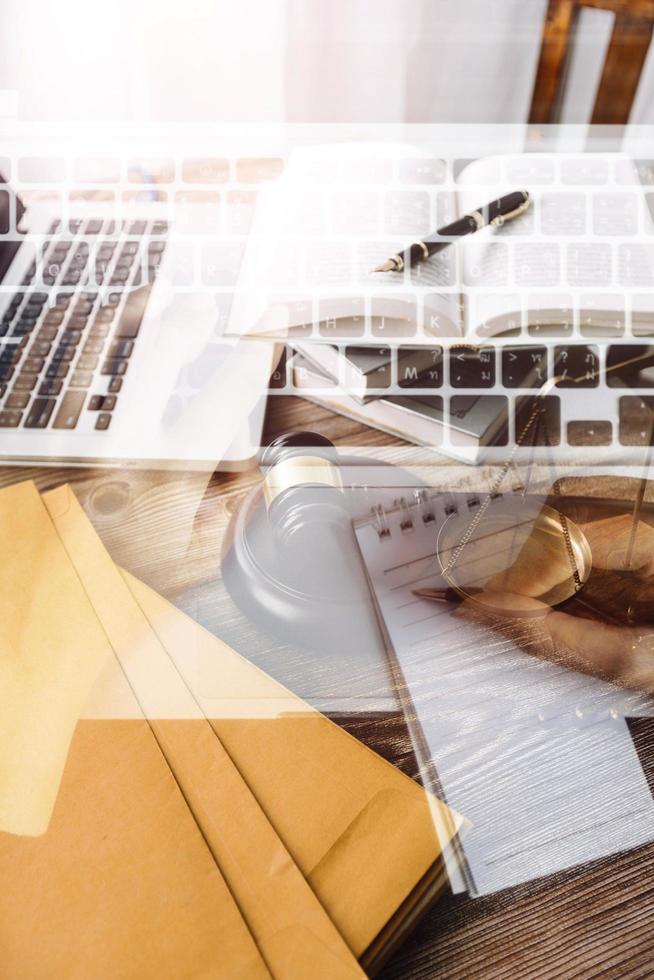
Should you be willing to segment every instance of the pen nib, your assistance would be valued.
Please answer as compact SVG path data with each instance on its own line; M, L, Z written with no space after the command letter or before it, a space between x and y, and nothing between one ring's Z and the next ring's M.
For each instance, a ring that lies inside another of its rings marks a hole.
M448 601L448 592L444 589L438 589L422 588L412 590L413 595L421 598L425 598L440 601Z
M373 269L373 272L387 272L394 271L397 267L395 262L391 258L383 263L379 266Z

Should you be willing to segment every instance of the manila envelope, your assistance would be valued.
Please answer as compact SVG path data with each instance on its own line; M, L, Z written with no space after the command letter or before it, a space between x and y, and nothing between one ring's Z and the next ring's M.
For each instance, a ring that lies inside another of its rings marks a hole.
M184 682L200 717L209 718L211 726L294 860L356 957L360 957L431 873L444 852L451 848L463 819L425 791L421 787L220 641L125 571L122 576L169 658L168 677L172 669ZM105 551L69 489L61 488L45 498L80 575L92 592L97 611L108 585L98 588L100 569L104 567L103 582L109 582ZM143 705L148 716L180 718L172 684L167 688L162 677L158 677L158 703L147 704L148 670L134 655L135 646L126 645L123 667L143 693ZM164 689L171 691L169 706L160 700ZM198 718L183 706L180 716ZM253 920L244 913L261 946ZM111 593L119 596L118 586L112 583ZM123 609L127 605L122 597L116 607ZM207 686L215 696L206 697Z
M118 980L149 976L181 978L263 978L271 976L144 717L137 705L100 624L33 484L25 483L0 492L0 546L3 555L0 589L0 881L0 976L25 980L81 980L103 976ZM119 720L76 721L83 705L108 690L120 707Z
M330 980L364 977L361 968L279 837L176 668L68 486L44 494L43 499L70 558L88 594L138 704L148 720L160 748L245 919L273 976L303 980L308 976ZM106 684L101 716L115 717L121 710L120 702L111 707L110 686ZM88 704L87 712L97 713L98 708Z

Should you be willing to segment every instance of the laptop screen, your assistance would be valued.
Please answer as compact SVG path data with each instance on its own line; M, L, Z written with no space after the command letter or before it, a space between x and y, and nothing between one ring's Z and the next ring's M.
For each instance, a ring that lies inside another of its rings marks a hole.
M5 185L0 191L0 236L6 236L12 231L12 227L17 228L25 209L19 197L11 189L0 173L0 185ZM12 239L0 237L0 279L3 278L13 259L21 243L17 235ZM12 201L15 201L15 225L12 221Z

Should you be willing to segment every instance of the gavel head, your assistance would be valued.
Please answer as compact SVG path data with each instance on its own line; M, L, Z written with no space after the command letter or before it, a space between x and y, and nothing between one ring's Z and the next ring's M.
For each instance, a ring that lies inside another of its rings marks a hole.
M274 440L264 451L261 465L264 472L263 494L270 527L277 543L281 548L309 547L317 534L334 533L348 518L343 492L343 485L335 448L329 439L314 432L296 432L282 435Z
M254 489L234 514L222 560L223 581L238 608L253 622L291 643L353 656L364 649L373 649L379 641L374 615L370 613L367 584L361 568L352 526L352 487L344 486L336 450L327 438L308 431L281 436L268 446L262 455L263 485Z

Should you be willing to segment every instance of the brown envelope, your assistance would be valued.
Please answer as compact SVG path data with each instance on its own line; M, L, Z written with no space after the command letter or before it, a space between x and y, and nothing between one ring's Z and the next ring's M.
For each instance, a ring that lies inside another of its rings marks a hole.
M207 717L272 824L356 956L360 957L452 843L462 819L393 767L173 607L145 585L124 572L124 578L192 695L190 709L177 703L180 687L159 679L156 703L146 703L154 662L129 657L130 642L123 642L121 657L141 695L147 716L152 717ZM96 593L119 595L115 585L97 588L102 546L80 518L81 509L71 494L66 505L67 524L52 511L61 534L72 553L72 526L88 542L77 547L76 565L83 580L96 585ZM66 488L59 488L57 500L63 501ZM207 687L221 696L206 697ZM45 495L51 508L56 496ZM124 608L124 600L116 599L116 607ZM262 934L252 927L260 944ZM250 913L242 906L251 925Z
M69 488L64 486L43 496L51 517L114 649L116 656L215 858L274 977L287 978L351 978L364 976L359 965L280 839L201 710ZM112 715L120 708L105 699L101 712Z
M270 974L145 719L139 709L34 485L25 483L0 492L0 542L3 551L0 634L1 705L0 716L0 810L3 822L0 840L0 976L25 980L85 980L102 975L117 980L139 977L212 978L265 978ZM121 720L75 722L83 699L99 700L98 684L111 690Z
M452 844L464 820L395 768L220 641L141 582L124 572L124 577L160 639L285 844L357 957L361 956L437 860ZM215 697L206 697L207 688L217 693Z

